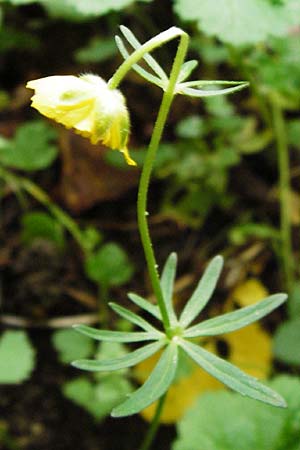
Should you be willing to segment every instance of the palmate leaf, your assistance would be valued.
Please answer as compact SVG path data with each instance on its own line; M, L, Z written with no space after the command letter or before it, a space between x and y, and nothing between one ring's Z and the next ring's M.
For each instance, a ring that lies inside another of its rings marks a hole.
M149 301L138 295L133 293L128 293L128 298L135 304L159 320L162 320L161 314L159 309L158 306L151 304Z
M210 299L213 293L220 275L223 265L223 257L219 255L214 257L207 267L194 292L182 311L179 322L182 327L185 328L191 323L204 308Z
M233 365L198 346L190 342L180 339L179 344L181 347L197 364L214 377L232 389L242 394L271 405L279 407L287 407L285 400L277 393L268 387L260 383L253 377L249 376Z
M79 332L96 340L102 341L121 342L125 343L134 342L138 342L152 340L156 340L160 339L163 334L156 332L124 332L120 331L100 330L84 325L74 325L73 328Z
M214 336L234 331L244 327L260 319L271 312L287 300L287 295L279 293L268 297L253 305L239 309L239 310L222 315L215 318L204 321L184 331L184 336L189 338L201 336Z
M114 311L122 317L143 329L146 331L151 332L162 334L148 322L144 319L138 315L134 313L128 309L121 306L115 303L111 302L110 301L109 305Z
M173 301L173 292L177 263L177 257L176 253L171 253L168 258L163 269L160 282L164 301L170 322L171 325L177 325L177 320L176 315L174 311L173 304L172 299Z
M132 352L117 358L109 360L93 360L83 359L72 362L73 366L80 369L90 371L111 371L118 370L130 367L135 365L139 363L145 359L151 356L155 353L165 345L165 341L161 340L144 346Z
M176 343L171 342L164 351L157 364L147 380L143 385L132 394L130 396L125 402L113 409L112 413L112 417L121 417L134 414L144 409L162 396L167 391L173 380L176 372L178 357L178 348Z

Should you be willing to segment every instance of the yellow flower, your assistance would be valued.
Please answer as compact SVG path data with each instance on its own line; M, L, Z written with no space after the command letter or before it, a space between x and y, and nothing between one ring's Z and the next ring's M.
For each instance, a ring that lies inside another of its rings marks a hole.
M123 153L128 164L133 165L137 164L130 158L127 146L130 124L129 114L126 105L125 100L121 92L115 89L110 89L105 81L98 76L90 74L77 76L51 76L35 80L29 81L26 87L33 89L35 93L32 98L32 107L36 108L40 113L62 124L68 128L74 128L76 132L89 139L94 144L101 142L110 148L118 150Z

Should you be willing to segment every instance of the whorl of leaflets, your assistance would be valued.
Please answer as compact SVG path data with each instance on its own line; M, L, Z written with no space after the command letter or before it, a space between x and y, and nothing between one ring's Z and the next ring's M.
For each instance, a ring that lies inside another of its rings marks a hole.
M159 350L164 349L158 362L146 381L141 387L131 394L125 402L113 409L112 416L116 417L127 416L141 411L159 398L168 390L174 379L177 367L179 347L202 368L227 386L241 394L277 407L286 407L286 402L280 395L253 377L243 372L237 367L213 354L191 341L195 338L209 336L214 336L234 331L244 327L262 318L286 301L288 295L281 293L272 295L255 304L190 326L208 303L214 291L223 266L223 260L222 256L216 256L208 265L194 292L178 318L175 312L172 302L177 261L176 253L172 253L167 260L161 276L161 287L166 308L172 328L168 333L160 330L144 319L131 311L114 303L110 305L115 312L141 329L141 331L125 332L105 330L99 330L83 325L74 326L76 330L94 339L102 341L129 342L149 342L145 345L122 357L106 361L88 360L80 360L73 362L74 367L90 371L100 371L117 370L133 366L148 358ZM159 308L138 295L132 293L128 295L130 300L157 320L162 321Z

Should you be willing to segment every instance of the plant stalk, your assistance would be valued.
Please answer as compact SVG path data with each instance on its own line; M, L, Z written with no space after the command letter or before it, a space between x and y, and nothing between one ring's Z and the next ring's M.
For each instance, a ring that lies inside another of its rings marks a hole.
M154 127L150 143L147 151L139 184L137 208L138 222L139 230L147 264L151 283L161 312L165 330L168 335L170 323L164 301L154 253L150 236L147 218L148 214L147 209L147 200L149 184L154 162L171 105L175 95L176 82L182 65L184 61L188 45L188 35L184 33L180 36L180 41L171 72L169 82L166 90L163 96L162 101Z
M161 396L159 400L151 423L143 442L140 448L140 450L149 450L152 444L157 432L160 422L160 418L165 403L166 397L166 393L162 396Z
M188 46L189 36L179 28L175 27L171 28L159 34L145 43L130 55L117 70L109 81L108 86L112 89L116 89L132 66L138 62L143 56L162 44L180 36L180 41L167 85L161 104L155 124L143 167L139 185L137 207L138 225L147 265L152 287L160 309L165 330L169 336L170 323L164 301L155 257L150 236L147 218L147 198L150 178L157 151L171 105L175 95L176 84L181 67L185 59Z
M181 67L184 62L188 46L189 37L186 33L182 32L179 45L177 51L173 64L167 88L164 93L149 145L144 163L139 185L137 207L138 225L147 265L152 286L160 309L165 330L167 335L170 335L170 323L163 297L157 266L156 260L151 240L147 218L148 214L147 209L147 199L150 180L154 162L171 105L175 95L176 84ZM149 450L152 443L155 437L160 423L160 418L166 397L165 393L159 400L154 416L143 443L140 450Z
M291 292L294 279L293 269L294 270L292 246L292 227L290 217L291 191L290 180L289 155L284 118L282 109L275 99L271 99L271 103L273 118L274 129L276 140L278 160L279 182L280 217L281 250L285 280L288 292Z

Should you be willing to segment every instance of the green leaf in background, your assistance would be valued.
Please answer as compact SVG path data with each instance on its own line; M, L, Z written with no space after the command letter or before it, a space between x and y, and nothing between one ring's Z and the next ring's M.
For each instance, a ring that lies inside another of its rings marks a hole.
M58 151L56 146L52 142L56 137L56 131L46 123L41 121L31 121L19 127L13 139L8 141L6 146L1 145L0 152L0 160L2 164L10 167L27 171L31 171L44 169L50 166L55 159Z
M226 96L219 96L215 97L207 98L203 99L207 112L210 114L220 118L229 117L233 116L235 112L235 109L233 105Z
M180 421L178 425L178 437L172 446L172 450L216 450L232 450L237 448L237 442L239 450L300 450L299 432L300 426L300 382L298 378L286 375L277 377L268 385L287 399L288 409L275 409L269 406L248 400L233 393L221 391L202 395L193 406Z
M50 215L44 212L38 212L36 211L34 212L27 213L22 216L21 221L22 227L21 238L24 243L29 244L33 242L36 238L42 238L50 241L56 244L59 249L64 248L65 242L64 235L64 231L60 223L54 218Z
M268 95L277 101L282 108L299 110L300 98L300 41L297 33L290 33L283 39L270 39L268 43L269 51L264 48L259 48L254 51L246 63L255 77L256 84L261 92L264 96ZM300 2L298 4L300 8ZM298 16L300 15L300 10Z
M101 232L94 227L93 226L89 226L82 230L82 233L85 244L85 248L89 250L90 251L92 251L102 242L103 238Z
M69 4L67 0L39 0L39 2L45 9L51 18L58 19L63 19L67 21L74 22L82 22L88 18L88 16L80 14L77 10L74 4Z
M236 46L255 43L266 40L270 36L283 36L287 34L289 27L295 24L299 16L300 8L299 2L292 0L288 0L283 4L275 4L267 0L223 0L214 1L210 0L175 0L175 12L184 20L188 20L197 21L199 30L210 36L215 36L221 40Z
M114 407L126 399L126 397L133 389L129 381L125 377L127 370L126 368L117 373L111 374L107 372L95 373L91 382L88 378L79 378L65 384L63 388L63 392L65 396L87 410L96 420L100 420L109 414ZM122 344L114 342L103 342L99 345L95 360L88 360L88 363L104 365L108 360L121 361L127 360L128 351L127 347ZM82 367L89 371L89 365ZM86 361L82 359L79 363Z
M112 409L117 405L124 401L130 394L133 390L133 386L125 377L118 375L110 375L108 376L98 384L95 390L96 399L101 402L101 407L102 415L109 415Z
M204 62L208 64L219 64L224 62L229 59L229 52L228 48L222 45L209 37L202 35L197 34L191 38L191 42L190 46L193 50L198 52Z
M88 257L85 263L85 270L88 277L95 282L107 286L119 286L128 282L132 277L134 270L133 266L124 250L118 245L114 243L107 243L100 248L97 252Z
M52 336L52 343L58 354L59 360L63 363L69 364L75 359L82 358L86 358L92 355L95 348L94 344L92 340L86 336L78 333L74 330L70 329L63 330L59 330L54 332Z
M198 138L202 136L204 132L204 123L203 119L198 116L194 115L192 115L183 119L177 124L176 129L176 133L178 137L188 139L194 139Z
M3 109L9 108L10 103L11 99L9 94L4 90L0 89L0 111L5 110ZM3 143L3 142L7 140L2 137L0 137L1 143L1 147ZM0 15L1 17L1 13L0 11ZM1 22L1 18L0 21ZM1 27L1 23L0 24Z
M115 56L117 52L117 48L114 39L110 38L93 37L86 46L78 49L76 51L74 54L75 61L81 64L94 63L99 63L107 60Z
M30 342L25 331L5 331L0 338L0 383L9 384L20 383L26 380L30 375L35 365L35 351Z
M110 376L102 380L98 383L94 383L83 376L65 384L64 383L63 390L64 395L78 405L85 409L98 421L102 419L108 415L113 407L125 399L126 397L132 390L131 384L124 377L117 375L110 375Z
M64 396L83 408L89 412L96 420L100 420L106 414L102 412L102 403L95 395L95 387L93 383L88 379L84 377L81 377L64 384L62 389Z
M280 325L277 330L274 339L273 348L275 357L279 360L288 364L300 366L300 317L296 319L289 320Z
M262 240L266 240L271 239L277 242L280 238L280 234L278 229L267 224L260 223L247 222L249 223L241 223L237 225L232 227L229 233L229 236L232 243L236 245L243 245L250 239L257 238Z
M35 3L39 0L1 0L0 3L9 3L13 5L20 6L18 5L23 5L33 3Z
M19 50L23 49L27 49L33 51L39 49L40 43L38 39L34 35L27 32L20 31L16 29L5 26L7 27L0 29L0 52L5 52L15 49Z
M125 8L134 3L134 0L64 0L72 6L74 5L78 12L82 14L93 15L98 15L96 16L104 15L113 10L121 10Z
M101 16L107 14L112 11L119 11L137 2L134 0L0 0L0 3L8 3L15 6L19 6L34 3L39 3L44 6L48 13L55 18L61 18L72 21L82 21L94 16ZM138 0L141 2L149 3L153 0Z

